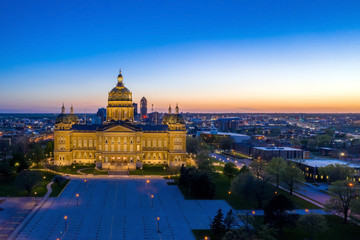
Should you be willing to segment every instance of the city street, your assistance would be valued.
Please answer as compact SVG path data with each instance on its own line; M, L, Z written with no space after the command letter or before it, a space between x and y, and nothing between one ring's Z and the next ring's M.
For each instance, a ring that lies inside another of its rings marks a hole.
M250 164L251 160L243 158L244 159L239 159L223 155L215 153L211 153L210 156L211 157L216 159L222 162L226 163L230 162L234 163L237 167L241 168L243 166L248 166Z

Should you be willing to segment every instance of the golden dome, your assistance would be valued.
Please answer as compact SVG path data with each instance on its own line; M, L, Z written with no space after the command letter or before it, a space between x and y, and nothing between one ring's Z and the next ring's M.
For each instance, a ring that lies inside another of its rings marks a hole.
M73 113L73 106L71 106L70 114L65 114L65 110L64 103L61 109L61 114L58 115L56 119L55 123L63 123L68 124L79 123L79 120L77 115Z
M123 81L123 77L120 70L118 77L118 82L116 87L115 87L109 92L108 101L132 101L132 95L131 91L124 86Z
M164 124L175 124L179 123L181 124L185 124L185 121L182 115L180 114L165 114L162 122Z

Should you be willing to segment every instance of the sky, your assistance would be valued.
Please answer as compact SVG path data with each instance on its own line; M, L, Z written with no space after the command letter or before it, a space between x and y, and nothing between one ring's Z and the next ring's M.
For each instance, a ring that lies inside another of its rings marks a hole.
M360 1L279 0L195 1L113 1L87 0L21 1L0 1L0 113L58 113L63 102L68 113L71 103L76 113L93 112L107 105L108 92L116 85L118 72L121 67L125 85L133 94L133 101L138 103L143 96L147 98L150 109L163 112L171 105L178 103L181 112L353 112L360 113Z

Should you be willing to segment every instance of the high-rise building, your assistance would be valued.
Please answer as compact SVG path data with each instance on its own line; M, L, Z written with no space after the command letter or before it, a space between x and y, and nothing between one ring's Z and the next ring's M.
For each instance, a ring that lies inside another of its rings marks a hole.
M138 114L138 104L137 103L133 103L134 111L134 116Z
M97 116L101 117L100 118L100 122L102 123L102 122L106 121L106 109L104 108L99 108L97 112Z
M140 109L141 119L146 119L147 117L147 101L145 97L143 97L140 102Z

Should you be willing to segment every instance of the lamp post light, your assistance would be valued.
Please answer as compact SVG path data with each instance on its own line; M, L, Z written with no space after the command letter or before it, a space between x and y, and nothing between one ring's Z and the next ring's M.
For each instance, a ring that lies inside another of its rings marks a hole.
M153 201L154 195L151 195L151 206L153 209Z
M157 232L160 233L159 223L160 219L161 218L157 217Z
M67 218L69 217L65 216L64 216L65 230L66 232L67 228Z
M84 180L85 186L85 192L87 188L87 179Z
M78 206L78 202L79 194L77 192L76 196L77 202L77 208Z
M34 200L35 204L34 202L35 207L37 204L36 200L37 192L34 192L35 197Z
M146 189L148 189L148 186L150 182L149 180L146 180Z

